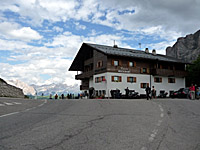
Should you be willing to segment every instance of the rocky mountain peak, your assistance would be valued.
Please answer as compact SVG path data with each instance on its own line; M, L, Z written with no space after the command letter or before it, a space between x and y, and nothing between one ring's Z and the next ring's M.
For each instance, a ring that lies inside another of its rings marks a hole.
M176 43L171 47L167 47L166 51L166 55L169 56L184 60L187 62L191 62L197 59L198 55L200 55L200 30L196 32L197 33L187 35L184 37L182 37L178 38Z
M0 78L0 97L11 97L24 98L24 94L22 90L22 89L16 87L9 84L7 84L7 82Z
M36 93L35 89L31 86L30 86L27 84L19 80L15 79L16 80L7 80L6 82L9 84L19 88L22 89L24 94L27 95L35 95Z

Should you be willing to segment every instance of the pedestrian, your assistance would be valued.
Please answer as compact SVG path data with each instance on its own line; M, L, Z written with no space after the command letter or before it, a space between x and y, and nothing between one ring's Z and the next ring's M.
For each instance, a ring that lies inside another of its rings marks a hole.
M64 94L63 95L62 93L61 98L64 99Z
M57 93L55 96L55 99L59 98L58 97Z
M52 99L52 95L51 93L49 99Z
M128 86L125 90L126 96L126 98L128 98L129 92Z
M156 98L156 91L153 85L152 87L152 98Z
M146 94L147 100L151 99L150 95L149 94L151 93L151 89L148 85L145 90L146 92Z
M190 97L193 101L195 98L195 87L192 83L189 89L190 91Z

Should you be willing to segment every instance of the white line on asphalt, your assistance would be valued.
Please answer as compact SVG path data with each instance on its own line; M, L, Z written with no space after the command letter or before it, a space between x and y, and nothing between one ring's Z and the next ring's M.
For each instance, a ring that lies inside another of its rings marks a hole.
M161 112L165 111L163 109L163 108L160 108Z
M0 118L12 115L20 113L20 112L12 112L14 113L4 114L6 115L1 115ZM20 111L22 112L24 112L37 108L38 107L42 107L38 105L37 107L33 107L25 110L24 111ZM43 104L42 102L43 106L46 102L47 104L47 100L45 100ZM4 101L4 103L5 103L5 102ZM11 103L10 102L10 104L11 104ZM13 105L13 104L12 103L12 105ZM41 105L41 104L40 103L40 105Z
M6 115L1 115L0 118L3 117L12 115L20 113L18 112L12 112L14 113L4 114Z
M9 105L15 105L12 103L4 102L4 104Z
M147 148L146 147L142 147L141 150L147 150Z
M160 117L163 118L164 116L163 112L162 114L161 112Z
M18 105L23 103L13 102L11 102Z

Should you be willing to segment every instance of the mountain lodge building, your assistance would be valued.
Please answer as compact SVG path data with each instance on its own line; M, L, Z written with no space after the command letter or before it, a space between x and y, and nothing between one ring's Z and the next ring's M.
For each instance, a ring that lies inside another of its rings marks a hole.
M124 94L127 87L131 90L134 90L140 94L145 94L145 89L148 85L152 88L154 86L157 96L162 90L169 93L171 92L185 87L185 78L187 74L185 67L186 63L184 61L171 57L164 55L156 54L156 51L154 49L151 54L146 47L145 51L129 49L125 48L120 48L116 45L112 46L99 45L95 44L83 43L74 60L69 69L69 71L78 71L82 73L76 75L74 79L81 80L80 90L87 91L92 87L95 91L94 95L98 96L105 95L105 97L111 97L110 91L118 89Z

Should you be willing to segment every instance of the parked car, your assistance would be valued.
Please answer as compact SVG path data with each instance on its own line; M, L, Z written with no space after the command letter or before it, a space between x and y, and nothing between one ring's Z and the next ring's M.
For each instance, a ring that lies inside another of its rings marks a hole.
M189 88L181 88L177 91L175 91L171 93L170 97L173 98L189 98Z
M159 96L158 94L158 98L166 98L168 94L168 93L163 90L161 90Z

